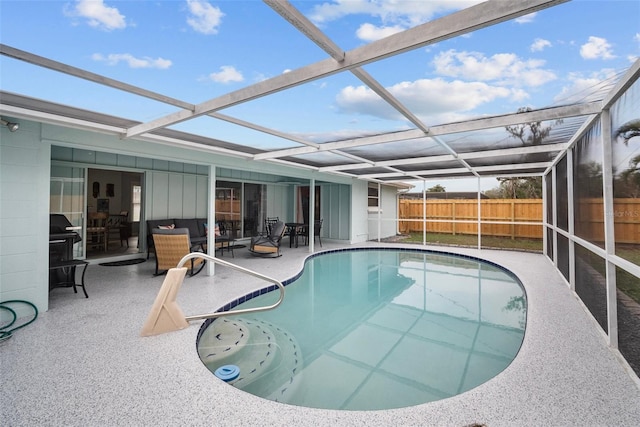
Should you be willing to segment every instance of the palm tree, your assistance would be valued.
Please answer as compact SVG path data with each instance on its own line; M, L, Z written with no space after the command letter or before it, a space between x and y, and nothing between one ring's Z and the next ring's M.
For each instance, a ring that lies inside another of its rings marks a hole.
M615 138L620 138L624 141L625 145L628 145L629 140L635 137L640 136L640 118L634 119L625 123L617 130L615 134Z
M621 184L623 184L625 191L627 197L631 197L636 198L640 195L640 155L639 155L632 158L629 163L629 167L619 174L619 179Z

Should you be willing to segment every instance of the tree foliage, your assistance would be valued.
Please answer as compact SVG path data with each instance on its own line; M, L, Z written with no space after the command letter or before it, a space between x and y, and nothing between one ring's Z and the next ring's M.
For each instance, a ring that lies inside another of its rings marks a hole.
M614 187L616 190L614 196L617 197L629 197L636 198L640 197L640 155L632 158L629 163L629 167L622 172L620 174L616 179Z
M437 184L431 187L426 190L428 192L446 192L446 188L439 184Z
M535 122L523 123L505 127L506 130L512 138L519 139L524 146L535 145L541 145L544 139L548 137L553 127L549 126L544 127L541 121L537 121ZM522 107L517 110L517 113L525 113L533 110L529 107ZM555 124L561 124L563 120L556 120Z
M636 198L640 197L640 154L630 159L628 168L615 177L614 190L614 197L629 197ZM627 146L632 138L640 137L640 119L635 119L625 123L618 128L614 135L616 140L621 139Z
M485 195L491 198L512 199L535 199L542 198L542 177L523 177L521 178L498 178L499 183L498 187L485 192Z
M542 198L542 181L541 177L527 177L523 178L498 178L499 187L485 193L490 197L497 198L511 198L515 199L530 198ZM509 133L510 137L520 140L523 146L534 146L541 145L549 135L552 129L552 126L544 126L541 121L521 123L516 125L506 126L505 130ZM517 113L525 113L533 110L529 107L522 107L517 110ZM556 120L554 124L561 124L563 120ZM526 162L526 157L522 159Z
M625 123L616 131L615 136L616 138L620 138L624 141L625 145L628 145L630 139L640 136L640 119L635 119Z

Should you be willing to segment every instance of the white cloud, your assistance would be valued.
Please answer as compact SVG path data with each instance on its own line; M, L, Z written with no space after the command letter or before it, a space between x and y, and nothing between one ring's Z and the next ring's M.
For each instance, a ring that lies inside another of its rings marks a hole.
M521 24L525 24L530 23L534 21L537 14L537 12L535 12L519 17L515 19L515 22Z
M547 39L536 38L530 47L531 52L541 51L543 50L547 47L551 47L552 45L550 41L546 40Z
M445 76L470 80L493 81L498 83L519 86L539 86L556 79L556 75L552 72L542 68L546 62L542 60L522 60L517 55L508 53L496 54L489 58L478 52L471 52L457 51L453 49L439 53L434 60L435 72Z
M187 23L197 32L205 34L217 34L224 13L218 8L203 0L187 0L187 5L190 15L187 19Z
M333 0L315 6L309 15L309 19L320 26L326 23L351 15L362 15L369 16L376 20L376 23L367 22L361 25L356 32L356 36L363 41L370 42L429 21L442 14L454 12L481 2L483 0L460 0L452 2L448 0L412 1L382 0Z
M370 23L366 23L361 25L357 31L356 34L358 38L364 41L373 41L378 40L396 33L400 32L404 30L404 28L400 26L387 26L377 27Z
M97 53L92 55L93 60L106 63L109 65L116 65L121 62L127 63L130 68L145 68L166 69L171 67L173 61L161 58L154 59L149 57L137 58L132 55L127 53L123 54L110 54L105 56Z
M470 111L484 104L500 98L520 100L524 93L497 86L492 86L482 82L465 82L458 80L449 82L440 78L434 79L421 79L410 82L401 82L387 88L390 93L427 123L441 123L453 121L460 119L462 112ZM342 89L336 98L336 103L341 112L363 114L386 119L396 120L400 119L399 113L393 109L368 87L364 86L349 86Z
M313 22L322 23L339 19L345 16L357 14L368 15L379 18L384 22L398 23L403 22L407 25L416 25L430 20L437 14L459 10L481 2L483 0L462 0L453 2L449 0L411 1L383 0L333 0L314 7L309 17Z
M121 14L117 8L106 6L102 0L77 0L74 5L67 5L64 12L67 16L85 18L89 26L109 31L116 29L121 29L126 28L127 24L125 20L125 16Z
M581 56L585 59L612 59L616 57L612 52L612 46L608 43L606 39L594 36L590 36L588 42L582 45L580 51Z
M554 98L554 102L561 103L588 102L592 100L593 95L598 93L598 88L608 87L606 80L616 76L616 71L612 69L604 69L586 76L580 73L571 73L568 77L570 84L564 87L560 93ZM596 98L600 98L598 95Z
M221 66L220 69L222 71L215 73L211 73L209 76L210 79L215 82L221 83L242 82L244 79L243 75L232 66Z

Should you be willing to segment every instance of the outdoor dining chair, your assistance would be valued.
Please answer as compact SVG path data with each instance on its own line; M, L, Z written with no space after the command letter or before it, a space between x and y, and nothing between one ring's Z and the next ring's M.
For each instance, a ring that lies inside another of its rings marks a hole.
M315 220L313 229L314 243L316 238L317 238L320 244L320 248L322 245L320 234L322 226L323 220L324 219L319 219L321 220ZM305 244L308 245L309 241L309 228L310 227L306 226L303 231L304 236L305 240Z

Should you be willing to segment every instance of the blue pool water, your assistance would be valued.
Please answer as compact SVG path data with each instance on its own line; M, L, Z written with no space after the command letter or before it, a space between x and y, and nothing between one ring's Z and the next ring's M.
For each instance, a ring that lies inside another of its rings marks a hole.
M287 286L284 302L275 310L247 315L223 317L207 322L199 333L198 349L201 359L212 372L224 365L234 365L240 369L239 377L228 384L270 400L307 407L350 410L376 410L411 406L457 395L488 381L507 367L519 351L524 335L526 319L526 295L519 281L511 274L498 266L473 258L420 250L392 250L386 249L344 250L320 254L307 260L302 274ZM235 308L244 308L274 303L278 291L249 299Z

